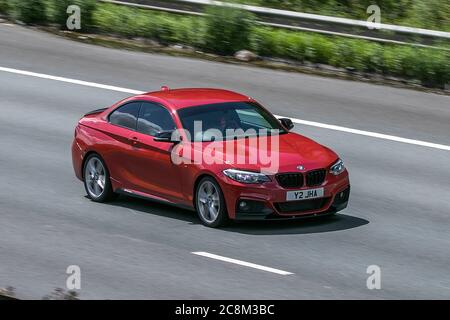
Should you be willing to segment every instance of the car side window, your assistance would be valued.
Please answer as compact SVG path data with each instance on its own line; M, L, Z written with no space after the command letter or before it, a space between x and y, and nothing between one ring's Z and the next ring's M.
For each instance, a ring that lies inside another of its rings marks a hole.
M176 127L172 117L166 108L154 103L144 102L143 101L140 111L137 124L137 131L151 136L155 136L158 132L172 130L176 129Z
M139 111L142 102L132 102L124 105L118 108L110 114L109 119L109 123L113 124L128 128L132 130L136 130L137 122Z

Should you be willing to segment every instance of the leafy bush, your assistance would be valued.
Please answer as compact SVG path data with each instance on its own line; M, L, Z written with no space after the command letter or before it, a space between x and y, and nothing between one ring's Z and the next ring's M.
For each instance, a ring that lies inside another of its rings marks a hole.
M97 29L104 33L109 33L116 34L131 38L136 37L144 37L156 40L165 44L176 43L201 47L203 43L204 27L203 18L197 18L194 19L190 17L173 15L162 13L157 13L150 11L124 7L110 4L101 4L93 14L93 20Z
M365 67L363 71L369 72L382 73L385 64L383 54L385 50L383 46L377 43L365 43L362 52L362 61Z
M49 17L52 22L58 24L62 29L66 29L66 23L69 16L67 12L67 8L71 5L76 5L80 7L81 23L81 27L83 31L87 31L93 29L93 15L96 9L97 1L95 0L48 0L48 7Z
M440 30L450 31L450 1L446 0L414 0L409 10L409 16L405 23L412 25L416 25L424 28Z
M380 44L370 41L328 36L312 33L291 31L255 26L252 15L242 11L228 8L211 8L205 18L163 13L102 3L95 5L93 0L73 0L69 2L79 4L83 13L85 9L90 12L88 17L82 14L82 26L96 29L103 33L120 35L128 38L141 37L155 40L164 44L182 44L204 49L214 53L227 55L242 49L249 49L262 56L291 59L302 62L322 63L344 68L351 68L360 72L376 73L418 80L426 86L443 88L446 83L450 83L450 55L449 51L422 48L420 49L408 46ZM64 26L67 18L66 11L68 0L0 0L0 4L8 2L10 10L17 19L30 23L46 22L46 10L51 21ZM311 3L315 0L309 0L301 3ZM364 0L355 0L362 4ZM43 7L47 3L47 10Z
M254 20L253 15L246 11L227 7L219 7L213 6L207 9L205 44L204 48L209 51L227 55L242 49L249 49L250 36Z
M109 33L121 35L128 37L132 37L138 34L142 36L153 36L147 32L146 28L147 21L150 17L143 18L133 13L138 13L138 10L127 8L121 8L115 5L111 5L102 5L93 13L93 18L96 28L103 33Z
M261 56L276 57L291 59L300 61L304 61L307 57L309 38L305 34L299 33L291 33L287 34L286 32L279 30L272 30L268 28L255 28L255 29L251 38L251 48Z
M347 39L343 39L337 42L333 55L330 60L330 63L335 66L345 68L352 68L358 71L364 71L364 66L362 53L363 53L364 48L360 46L360 43L356 41Z
M366 12L367 7L373 4L377 4L381 10L381 16L382 22L426 28L450 31L450 2L446 0L350 0L227 0L229 1L274 8L312 13L323 15L336 16L362 20L366 20L369 16Z
M450 55L447 51L432 49L418 49L413 47L397 45L384 45L368 41L327 36L266 28L255 28L252 38L252 49L261 56L287 58L297 60L301 62L305 61L328 64L338 67L349 68L362 72L377 73L401 77L408 79L416 79L421 81L423 85L443 88L445 84L450 82Z
M318 35L309 38L311 38L309 46L309 51L308 57L310 61L318 63L329 64L332 57L336 49L334 42L323 36Z
M260 55L265 56L271 56L277 54L276 50L278 49L277 36L277 32L272 32L271 30L264 28L256 28L253 33L251 39L251 48Z
M0 13L3 14L7 14L9 9L9 7L8 0L0 0Z
M47 21L45 1L43 0L9 0L8 4L10 7L14 18L28 24L43 23Z
M422 85L429 87L437 87L444 88L445 84L450 82L450 54L446 53L432 52L428 52L425 50L421 50L416 54L417 59L417 63L415 70L414 78L421 80Z

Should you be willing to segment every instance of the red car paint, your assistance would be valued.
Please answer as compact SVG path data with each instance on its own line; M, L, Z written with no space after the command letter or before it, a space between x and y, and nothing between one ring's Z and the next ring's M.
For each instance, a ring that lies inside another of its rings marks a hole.
M229 218L236 219L236 208L238 200L260 200L273 211L270 218L301 217L330 212L336 196L349 188L349 179L347 170L336 176L328 172L330 168L339 158L336 153L310 139L296 133L290 132L279 136L279 173L299 172L298 165L305 166L305 172L317 169L326 169L325 181L319 187L323 187L326 200L319 209L283 212L277 209L277 203L286 202L286 192L292 190L312 189L305 186L293 189L281 187L274 175L270 176L271 181L260 184L246 184L235 181L224 175L222 170L232 168L259 171L261 167L259 163L242 166L235 166L225 163L209 165L203 164L174 164L171 159L171 152L175 145L171 143L155 141L153 137L142 133L114 125L108 122L108 115L119 106L132 101L148 101L158 103L166 108L172 116L177 128L183 127L176 111L186 107L228 102L256 102L252 98L226 90L210 89L180 89L174 90L166 89L161 91L134 96L123 100L104 110L84 116L79 122L75 130L75 136L72 146L73 167L78 178L83 180L83 160L92 152L99 154L105 162L110 172L112 186L114 191L124 191L128 193L190 208L194 208L195 185L199 178L208 175L214 177L219 184L224 195ZM248 146L245 153L253 152ZM253 137L248 139L265 139Z

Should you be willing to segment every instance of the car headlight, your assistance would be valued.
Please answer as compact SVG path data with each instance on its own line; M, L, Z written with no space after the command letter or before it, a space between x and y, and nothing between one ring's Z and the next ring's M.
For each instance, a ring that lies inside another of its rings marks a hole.
M256 184L270 181L269 177L261 173L231 169L227 169L223 171L225 175L233 180L243 183L254 184Z
M339 160L331 166L330 169L330 173L337 176L338 175L342 173L345 169L344 163L341 159L337 159Z

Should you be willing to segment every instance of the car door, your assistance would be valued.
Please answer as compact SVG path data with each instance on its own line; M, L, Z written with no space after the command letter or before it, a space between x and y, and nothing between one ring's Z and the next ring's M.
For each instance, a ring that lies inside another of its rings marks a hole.
M171 152L174 147L173 143L155 141L154 136L159 132L165 130L172 130L176 129L175 123L169 111L164 107L156 103L148 102L142 102L137 122L137 131L130 137L134 142L134 150L133 155L128 164L133 176L138 177L136 181L137 185L137 191L160 197L172 201L182 199L182 190L180 180L180 168L171 161Z
M102 154L108 166L113 184L123 189L135 189L137 178L129 165L129 160L132 156L134 149L132 137L136 131L138 116L141 104L141 101L132 101L124 104L113 111L108 117L108 123L105 132L110 138L104 140L108 145L104 149L108 151Z
M104 149L108 151L102 155L108 167L114 185L118 186L122 189L136 189L136 178L133 174L129 161L134 151L133 142L132 137L136 131L137 121L141 105L141 101L132 101L122 105L113 111L108 117L108 123L105 132L110 138L105 140L108 145Z

